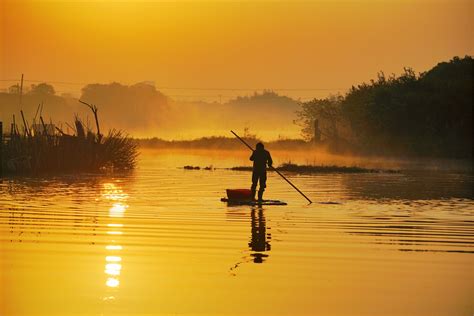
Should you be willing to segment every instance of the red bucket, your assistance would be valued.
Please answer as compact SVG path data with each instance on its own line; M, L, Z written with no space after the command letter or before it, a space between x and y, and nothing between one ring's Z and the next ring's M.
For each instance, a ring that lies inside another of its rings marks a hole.
M226 192L227 192L227 196L229 200L252 200L253 197L250 189L227 189Z

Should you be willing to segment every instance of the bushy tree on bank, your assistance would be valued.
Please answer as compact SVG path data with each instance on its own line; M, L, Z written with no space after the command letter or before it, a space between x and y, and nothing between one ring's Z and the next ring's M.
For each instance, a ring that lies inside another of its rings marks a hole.
M379 73L377 79L351 88L345 96L338 96L301 103L301 109L298 113L299 121L303 128L302 133L308 140L314 136L314 121L318 119L323 142L339 148L343 145L349 149L366 153L423 155L462 158L472 157L472 112L473 90L473 57L467 56L463 58L454 57L451 61L440 63L432 69L417 76L412 69L405 68L403 75L386 77L383 73Z

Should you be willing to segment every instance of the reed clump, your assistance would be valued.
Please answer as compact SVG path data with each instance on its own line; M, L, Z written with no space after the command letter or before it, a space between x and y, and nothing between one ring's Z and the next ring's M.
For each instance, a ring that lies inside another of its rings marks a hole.
M41 124L34 124L35 118L31 128L21 112L24 124L22 130L13 122L10 134L3 146L3 167L4 173L11 174L63 173L78 172L94 172L135 169L138 153L137 143L122 131L118 130L110 130L106 136L100 135L99 121L97 115L97 107L89 105L95 116L97 132L84 125L80 118L76 115L73 126L67 124L74 131L73 135L66 133L54 123L45 124L42 117L40 117Z

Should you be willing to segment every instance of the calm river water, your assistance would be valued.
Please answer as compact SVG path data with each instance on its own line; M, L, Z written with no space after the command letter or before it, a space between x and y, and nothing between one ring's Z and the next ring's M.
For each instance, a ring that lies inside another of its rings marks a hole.
M335 315L472 315L474 311L474 202L472 174L446 170L405 171L401 173L288 175L291 180L316 203L310 205L275 174L269 173L267 198L285 200L289 206L229 206L219 201L225 194L225 188L245 188L249 186L250 173L225 170L185 170L177 168L186 165L225 167L248 164L247 153L150 151L142 153L137 170L130 174L68 176L43 178L8 178L0 180L0 316L30 315ZM274 153L276 164L284 162L290 154Z

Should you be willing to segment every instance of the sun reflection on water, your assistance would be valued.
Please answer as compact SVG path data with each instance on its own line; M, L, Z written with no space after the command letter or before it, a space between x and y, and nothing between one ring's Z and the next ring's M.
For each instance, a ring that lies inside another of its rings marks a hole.
M128 205L118 202L119 203L114 203L110 209L109 210L109 217L123 217L123 215Z
M128 198L128 194L124 193L122 189L121 189L114 183L109 183L104 183L103 186L103 192L102 196L106 199L109 200L118 201L125 200Z
M120 256L106 256L106 261L109 262L121 262L122 260Z
M106 225L109 227L123 227L123 224L114 223L110 223Z
M106 248L106 250L122 250L123 248L122 246L118 245L108 245L104 248Z
M112 235L121 235L124 233L121 231L107 231L107 234Z
M109 287L118 287L120 282L119 281L117 278L113 278L111 277L107 279L106 284Z
M106 235L117 236L123 235L123 231L121 230L124 226L123 224L118 222L124 215L128 207L126 201L128 198L128 194L124 193L122 189L115 183L109 182L111 183L104 183L102 196L105 200L113 202L109 210L108 215L109 219L113 220L106 225L110 230L106 231ZM122 269L122 258L119 252L123 250L123 246L118 244L118 241L114 238L109 240L109 244L105 246L106 253L105 260L105 268L104 272L107 277L105 284L109 289L118 288L120 284L120 277Z

